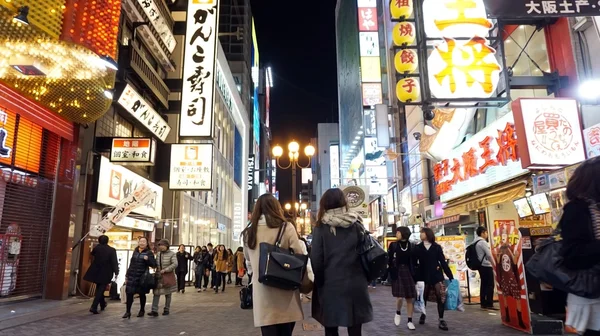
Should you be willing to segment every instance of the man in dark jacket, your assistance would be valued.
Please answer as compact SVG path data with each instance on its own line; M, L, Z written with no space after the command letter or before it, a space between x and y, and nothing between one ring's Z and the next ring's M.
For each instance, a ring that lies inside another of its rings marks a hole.
M107 304L104 297L104 292L107 285L111 283L113 276L117 276L119 272L116 250L108 245L109 239L106 235L103 235L98 238L99 245L96 246L91 253L94 259L90 267L84 276L84 280L91 282L96 284L95 297L89 312L94 314L98 314L98 303L102 311L106 308Z

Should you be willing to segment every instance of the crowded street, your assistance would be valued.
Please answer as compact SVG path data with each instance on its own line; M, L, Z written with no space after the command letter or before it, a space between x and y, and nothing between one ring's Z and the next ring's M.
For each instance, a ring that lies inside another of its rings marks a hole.
M196 293L192 291L175 295L172 302L171 315L153 318L148 316L141 318L132 317L130 321L120 318L126 306L118 301L110 301L106 311L98 315L88 315L89 301L84 299L71 299L66 302L21 303L8 308L0 306L0 336L35 336L39 335L52 336L83 336L110 335L115 336L146 335L159 335L168 336L182 335L217 336L242 335L249 336L260 335L259 329L255 329L252 323L252 310L241 310L237 288L230 288L223 294L216 295L212 292ZM475 336L484 335L505 336L523 334L501 324L499 314L481 310L478 305L467 306L465 312L448 312L447 320L450 328L448 335ZM393 320L395 300L391 295L390 287L378 285L377 289L370 289L374 308L374 321L364 326L364 336L377 336L408 335L413 333L404 326L396 327ZM310 318L310 303L305 300L303 305L307 318L295 328L293 336L304 336L323 335L323 330L317 322ZM417 326L417 333L424 336L439 335L435 317L424 326ZM347 335L342 327L340 335ZM431 304L431 309L435 311L435 304ZM137 312L138 306L134 305L133 310Z

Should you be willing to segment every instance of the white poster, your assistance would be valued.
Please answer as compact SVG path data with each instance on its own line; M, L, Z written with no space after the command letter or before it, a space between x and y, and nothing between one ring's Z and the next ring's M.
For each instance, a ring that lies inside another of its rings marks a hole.
M183 70L183 80L180 125L179 135L183 137L210 137L212 133L214 107L215 79L217 52L219 5L218 0L189 0L188 4L187 19L187 32L185 40L185 48Z
M372 195L387 195L388 191L387 168L384 164L384 166L366 166L365 170L371 196Z
M338 188L340 184L340 177L339 154L339 145L330 145L329 149L330 163L330 176L331 180L330 184L330 188Z
M245 219L244 213L243 215L244 209L242 204L243 202L243 198L242 191L237 188L233 188L234 197L233 212L232 237L232 242L240 242L241 233L244 229Z
M167 123L135 90L131 85L127 84L118 101L119 104L128 112L132 115L151 132L158 137L161 141L165 141L171 129Z
M159 33L160 38L170 52L172 53L176 45L176 41L174 36L170 28L165 20L162 16L161 12L155 3L156 0L138 0L138 4L142 7L145 13L148 17L150 22L155 29Z
M597 124L584 130L583 132L585 143L586 150L586 154L588 159L598 156L600 156L600 124Z
M132 194L141 184L145 184L153 191L155 196L144 206L136 209L133 212L150 217L157 218L161 218L162 212L163 189L159 186L133 172L122 166L113 164L106 157L101 157L100 165L98 189L96 201L107 206L116 206L119 202Z
M378 32L360 32L359 34L360 56L363 57L373 56L380 57L379 48L379 39Z
M169 189L174 190L212 190L213 148L213 144L173 144L171 147L171 160L169 182Z

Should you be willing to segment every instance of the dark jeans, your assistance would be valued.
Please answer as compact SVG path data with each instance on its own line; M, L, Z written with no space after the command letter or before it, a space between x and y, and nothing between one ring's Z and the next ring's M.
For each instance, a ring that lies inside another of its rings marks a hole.
M107 285L108 284L96 284L95 296L91 307L92 310L97 310L99 304L102 306L106 306L106 300L105 302L104 292Z
M132 292L132 294L127 293L126 298L126 312L130 313L131 312L131 308L133 304L134 299L134 295ZM140 307L141 305L140 311L144 312L145 310L146 298L146 294L139 294L140 302Z
M261 327L262 336L292 336L295 325L295 321L291 323L279 324L276 325L266 326Z
M362 334L362 325L355 325L357 326L348 327L348 335L351 336L361 336ZM337 327L326 327L325 330L325 336L339 336L339 328Z
M493 302L494 288L494 275L492 267L480 267L479 271L481 283L480 284L480 291L481 307L488 308L493 307L494 301Z
M226 283L226 278L227 274L225 273L223 273L215 272L216 276L215 285L215 291L217 291L218 293L219 288L221 285L222 283L222 289L223 293L225 291Z
M202 286L202 282L203 274L204 270L200 267L197 267L195 271L195 277L194 286L196 289L200 289Z
M186 278L187 272L177 272L177 276L178 290L179 291L185 290Z
M203 287L205 290L208 286L209 280L209 275L206 274L206 268L202 268Z

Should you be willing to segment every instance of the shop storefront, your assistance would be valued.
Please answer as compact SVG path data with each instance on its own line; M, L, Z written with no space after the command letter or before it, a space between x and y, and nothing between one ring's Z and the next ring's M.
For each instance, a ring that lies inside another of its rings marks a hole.
M72 180L75 173L72 166L68 172L58 173L62 139L69 141L73 140L73 125L39 106L31 106L31 103L0 83L0 302L17 298L38 297L44 293L46 276L53 274L48 268L46 256L49 246L55 206L55 197L60 178L69 173Z
M180 222L181 227L179 229L180 234L179 241L181 244L197 246L204 246L211 242L214 245L223 244L229 247L231 242L230 238L232 233L231 228L231 220L205 205L199 200L192 196L192 192L182 192L181 211L182 216Z

